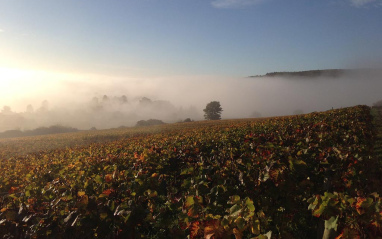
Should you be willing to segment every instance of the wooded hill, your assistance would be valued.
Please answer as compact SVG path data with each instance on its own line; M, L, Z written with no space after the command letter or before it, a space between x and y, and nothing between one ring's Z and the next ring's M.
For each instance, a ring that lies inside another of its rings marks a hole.
M346 74L352 75L355 74L365 74L382 73L382 69L325 69L323 70L311 70L305 71L283 72L274 72L266 73L265 75L261 75L249 76L252 77L273 77L294 78L302 77L306 78L325 77L336 78L340 77Z

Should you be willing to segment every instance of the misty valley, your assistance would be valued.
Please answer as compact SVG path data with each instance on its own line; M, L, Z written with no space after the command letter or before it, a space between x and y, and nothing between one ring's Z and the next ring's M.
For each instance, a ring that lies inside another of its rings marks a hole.
M314 1L234 0L134 0L118 1L91 0L0 0L0 239L312 239L382 239L382 0L332 0Z
M298 72L279 72L269 73L263 76L243 78L200 78L181 79L175 78L146 80L144 86L134 82L116 82L100 89L86 84L61 88L56 97L26 100L19 102L16 108L4 102L0 114L0 131L3 137L35 135L49 132L49 127L55 127L51 132L56 133L75 130L104 129L135 126L138 121L153 119L160 120L166 123L173 123L182 121L186 119L203 120L203 109L207 103L213 100L217 100L221 103L223 110L222 119L252 118L299 114L357 105L372 105L382 99L379 88L382 88L382 71L375 69L355 69L353 70L322 70ZM94 89L83 91L77 96L72 93L76 89ZM176 90L172 90L174 85L178 86Z
M380 75L373 71L336 71L273 73L269 75L237 79L187 81L180 98L179 92L163 91L167 94L149 94L151 98L132 94L102 94L66 104L56 100L44 100L38 108L29 103L24 111L16 112L9 106L3 106L0 115L0 170L0 235L4 238L161 238L227 239L330 238L380 238L382 233L382 102Z
M128 101L126 96L116 97L111 97L104 95L99 98L95 97L87 103L86 108L79 110L56 108L49 109L49 103L46 99L40 107L34 110L32 105L27 105L27 111L19 113L13 112L10 107L4 106L0 114L1 130L5 132L0 133L0 137L11 137L37 135L53 133L61 133L78 131L79 129L84 130L91 130L132 126L139 126L142 120L155 119L163 119L168 122L177 122L193 116L200 118L201 114L193 107L185 108L177 108L167 101L160 101L162 100L153 101L148 98L144 97L138 100Z

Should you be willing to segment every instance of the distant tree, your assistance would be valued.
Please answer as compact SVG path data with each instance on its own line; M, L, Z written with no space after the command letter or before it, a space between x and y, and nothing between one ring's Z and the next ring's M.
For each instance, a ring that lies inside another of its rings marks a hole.
M23 132L21 130L17 129L18 130L8 130L1 133L0 134L0 138L6 138L17 137L21 137L23 136Z
M38 111L43 112L47 112L49 109L49 102L46 100L44 100L41 104L41 106L38 110Z
M210 120L220 120L221 118L221 112L223 111L221 107L220 102L216 101L213 101L207 104L205 109L203 110L205 113L204 115L205 119Z
M374 103L373 102L373 107L382 107L382 100L380 100L378 101Z
M69 127L58 125L53 125L49 127L40 127L33 130L28 131L25 135L29 136L38 135L54 134L63 133L73 132L77 132L79 130L76 128Z
M20 137L27 136L45 135L50 134L66 133L71 132L76 132L79 130L71 127L67 127L59 125L52 125L54 126L46 127L40 127L33 130L31 130L21 131L20 129L14 130L10 130L0 133L0 138Z
M146 97L144 97L140 99L139 102L141 105L148 105L152 103L152 100Z
M102 105L97 97L93 97L90 103L90 106L92 110L97 111L102 110L103 106Z
M193 122L193 120L189 118L187 118L182 122Z
M150 119L148 120L141 120L136 123L136 126L148 126L157 125L166 124L162 121L157 119Z
M120 97L120 102L123 103L127 103L128 101L127 97L124 95Z
M91 101L92 104L94 105L98 105L99 103L99 99L97 97L93 97Z
M1 113L6 114L11 114L12 112L11 107L7 106L3 106L3 110L2 108Z
M34 109L32 105L30 104L29 104L26 109L26 112L29 113L33 113L34 111Z

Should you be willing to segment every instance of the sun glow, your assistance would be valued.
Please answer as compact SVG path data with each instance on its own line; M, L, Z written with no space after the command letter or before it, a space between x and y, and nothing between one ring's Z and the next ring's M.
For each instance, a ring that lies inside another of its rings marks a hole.
M24 88L25 82L26 79L30 79L31 74L27 71L17 69L0 67L0 79L1 83L0 92L1 94L0 99L8 98L10 97Z
M28 75L28 72L24 70L17 69L11 68L6 68L0 67L0 78L2 82L2 83L6 81L7 82L11 82L16 79L22 78Z
M60 84L66 76L63 74L48 72L32 70L28 70L12 68L8 68L0 67L0 84L1 82L0 90L0 107L2 107L1 105L11 105L13 109L14 107L18 109L17 105L24 107L25 101L29 101L33 100L40 101L47 97L56 94L60 87Z
M4 106L10 106L15 111L24 111L27 104L40 105L42 101L47 100L53 104L65 101L65 102L69 101L75 94L77 99L82 97L89 98L89 89L82 86L87 85L95 85L103 83L107 85L109 77L87 74L82 74L68 73L49 71L0 67L0 109Z

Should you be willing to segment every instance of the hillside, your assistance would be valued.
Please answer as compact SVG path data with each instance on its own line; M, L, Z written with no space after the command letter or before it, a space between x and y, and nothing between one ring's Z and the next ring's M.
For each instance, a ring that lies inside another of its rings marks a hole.
M266 73L265 75L261 75L251 76L249 77L272 77L293 78L314 78L321 77L334 78L338 78L345 75L364 74L368 75L369 74L381 74L382 70L380 69L326 69L324 70L309 70L305 71L285 72L276 72Z
M375 128L369 106L353 107L297 116L256 119L208 121L102 131L88 135L83 132L15 139L0 146L0 169L2 173L0 180L0 236L16 235L20 238L132 238L254 238L320 238L326 233L343 238L375 238L382 235L381 230L382 221L380 175L381 162L374 155L374 144ZM36 148L31 147L23 152L11 151L23 145L31 145L34 140ZM57 147L40 151L51 143ZM83 142L76 146L72 142Z

